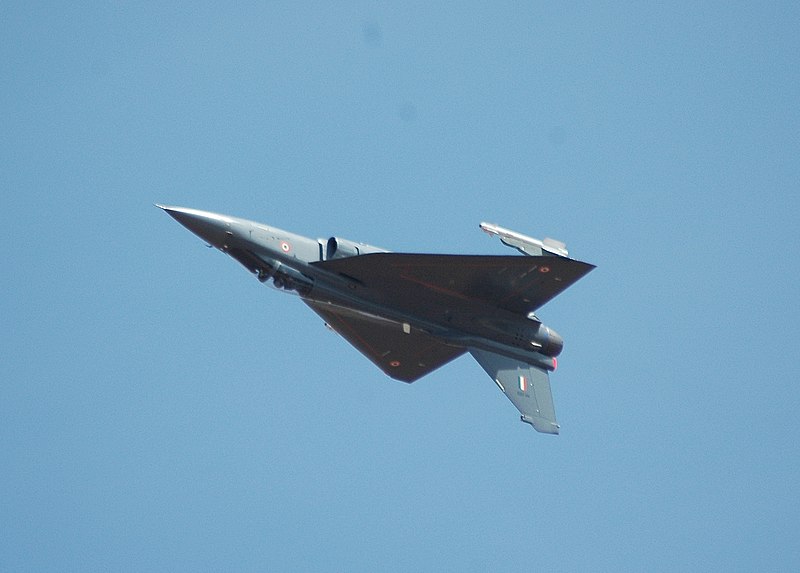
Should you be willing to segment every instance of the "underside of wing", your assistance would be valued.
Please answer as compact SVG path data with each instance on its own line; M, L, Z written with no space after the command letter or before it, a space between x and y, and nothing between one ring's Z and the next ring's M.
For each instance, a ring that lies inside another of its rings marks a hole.
M567 258L538 256L527 257L509 256L441 255L391 253L377 253L312 263L326 270L348 277L363 289L361 295L410 313L425 316L435 316L440 312L468 313L485 312L486 308L497 308L520 314L532 312L563 291L594 268L591 264Z
M559 434L559 427L556 421L553 400L547 371L543 369L497 354L481 350L470 348L469 351L494 381L501 390L521 413L521 420L533 426L537 431L552 434Z
M326 323L367 357L390 377L409 383L414 381L466 352L466 348L449 346L437 338L410 326L338 306L307 300L303 301L327 322Z

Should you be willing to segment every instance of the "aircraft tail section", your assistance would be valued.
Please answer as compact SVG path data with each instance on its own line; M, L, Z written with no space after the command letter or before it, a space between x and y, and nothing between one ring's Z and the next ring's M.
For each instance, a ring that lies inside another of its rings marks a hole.
M559 426L556 421L553 400L547 370L508 357L483 350L468 348L471 354L495 382L500 389L521 413L521 420L531 425L539 432L551 434L559 434Z

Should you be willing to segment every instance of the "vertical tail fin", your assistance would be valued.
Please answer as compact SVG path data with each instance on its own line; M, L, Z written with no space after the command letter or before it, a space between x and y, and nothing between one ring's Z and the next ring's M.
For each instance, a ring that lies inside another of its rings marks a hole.
M521 413L521 420L531 425L539 432L551 434L558 434L560 428L556 421L553 400L547 370L507 357L487 351L470 348L470 353L495 382L500 389Z

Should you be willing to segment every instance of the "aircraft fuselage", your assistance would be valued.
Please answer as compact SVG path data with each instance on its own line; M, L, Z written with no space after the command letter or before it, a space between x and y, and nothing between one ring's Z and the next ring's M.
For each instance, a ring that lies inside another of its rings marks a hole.
M194 209L158 206L210 245L235 259L264 283L270 282L278 289L299 295L307 305L389 376L409 383L466 352L470 352L522 414L521 419L541 432L558 434L548 375L556 366L556 358L564 347L562 338L539 320L534 311L590 271L594 265L567 258L564 244L550 239L540 241L495 225L484 224L480 227L528 257L394 253L373 246L336 237L313 239L252 221Z
M452 312L442 314L442 320L434 321L429 317L413 316L380 303L380 294L364 288L355 280L329 272L312 264L339 255L344 244L349 248L346 257L387 251L361 243L355 243L338 238L313 239L252 221L193 209L162 207L168 213L211 245L237 260L263 282L271 280L275 287L286 292L294 292L305 299L328 305L345 308L398 323L411 325L457 346L476 347L499 353L553 370L555 366L554 359L563 350L563 339L552 329L528 317L516 316L498 309L493 319L476 322Z

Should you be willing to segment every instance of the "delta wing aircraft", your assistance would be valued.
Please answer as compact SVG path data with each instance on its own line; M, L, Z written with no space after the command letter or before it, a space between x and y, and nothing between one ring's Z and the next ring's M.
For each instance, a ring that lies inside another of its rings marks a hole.
M231 256L263 282L271 281L276 288L298 294L323 320L391 378L410 383L469 351L521 414L521 420L533 426L538 432L559 434L548 375L556 369L556 359L563 347L562 337L541 322L535 311L593 269L594 265L569 258L565 244L551 239L538 240L492 224L480 223L480 229L527 256L500 256L396 253L341 238L311 239L256 222L196 209L157 205L189 230L214 247Z

